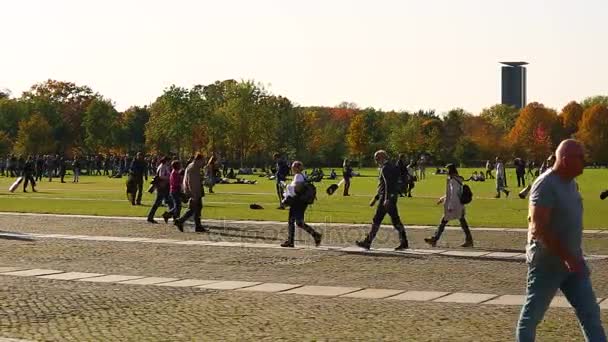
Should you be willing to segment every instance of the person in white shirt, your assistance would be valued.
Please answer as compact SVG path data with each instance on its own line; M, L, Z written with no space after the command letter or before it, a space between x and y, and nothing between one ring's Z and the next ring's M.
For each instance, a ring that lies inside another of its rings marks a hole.
M302 173L303 169L303 164L299 161L294 161L291 167L294 176L292 182L285 187L284 196L282 203L284 205L289 205L288 230L288 237L286 241L280 245L283 247L294 247L295 235L295 227L296 225L308 233L313 237L316 246L320 245L322 237L322 234L316 231L310 226L304 222L305 211L306 211L308 204L303 201L300 197L304 190L306 179Z
M435 247L441 236L446 226L449 221L457 219L460 221L461 227L465 235L465 241L460 247L473 247L473 240L472 235L465 217L465 207L462 203L460 197L462 193L463 183L463 178L458 174L456 166L453 164L448 164L446 167L448 171L445 196L441 197L437 203L438 204L444 204L444 213L440 223L434 235L428 238L424 238L425 242L434 247Z
M502 161L499 157L496 157L496 189L497 193L495 197L496 198L500 198L500 193L503 192L505 193L506 197L508 197L510 192L509 191L505 189L506 185L506 174L504 165Z

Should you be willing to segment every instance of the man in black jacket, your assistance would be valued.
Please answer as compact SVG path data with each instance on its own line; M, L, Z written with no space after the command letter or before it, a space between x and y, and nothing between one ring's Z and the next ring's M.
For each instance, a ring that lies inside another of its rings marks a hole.
M395 250L403 250L408 248L408 243L405 228L400 219L397 206L397 201L399 194L398 184L399 176L399 169L389 161L387 153L383 149L374 153L374 158L380 167L380 173L377 194L374 199L369 203L372 207L378 200L378 204L371 229L366 238L362 241L355 241L358 246L365 249L370 249L372 243L386 214L390 216L394 227L399 234L400 244Z
M26 189L29 181L30 183L31 181L32 192L36 192L35 188L36 184L35 180L33 176L35 171L35 163L32 157L33 156L29 156L23 167L23 170L22 175L24 178L24 183L23 192L27 192Z
M136 202L132 202L132 205L141 205L142 198L143 192L143 188L144 176L146 181L148 179L146 171L147 165L141 152L138 152L135 159L132 162L130 166L130 172L134 177L137 188L137 193Z

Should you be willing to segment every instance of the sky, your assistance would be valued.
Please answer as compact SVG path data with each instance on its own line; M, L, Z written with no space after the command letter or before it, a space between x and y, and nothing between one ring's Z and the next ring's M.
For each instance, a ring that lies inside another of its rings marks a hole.
M334 106L343 101L354 102L361 108L370 107L386 110L436 109L440 113L456 107L475 113L500 101L500 61L528 61L528 102L537 101L559 110L569 101L596 95L608 95L608 27L605 23L608 0L567 1L563 0L312 0L305 1L279 0L175 0L169 1L145 0L20 0L0 2L0 28L2 44L0 51L0 89L7 88L16 96L38 82L53 79L89 86L114 102L120 111L134 105L150 105L170 84L187 87L227 79L254 80L263 84L273 94L286 96L298 105Z

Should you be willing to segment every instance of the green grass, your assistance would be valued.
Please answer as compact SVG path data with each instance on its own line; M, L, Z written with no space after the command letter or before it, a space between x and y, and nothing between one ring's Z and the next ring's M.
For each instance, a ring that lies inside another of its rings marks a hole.
M127 202L125 194L125 179L111 179L99 176L81 176L81 182L77 184L71 183L71 177L66 177L67 184L62 184L55 180L51 183L45 180L38 185L38 193L22 193L22 186L13 194L6 191L14 179L0 177L0 187L6 189L0 193L0 211L19 212L122 216L146 216L155 195L144 193L144 206L134 207ZM206 194L203 214L204 218L286 221L287 212L275 209L278 203L274 190L274 181L250 175L246 178L258 180L257 185L216 185L216 194ZM323 190L333 182L326 180L317 184L318 200L307 212L307 221L315 222L369 223L375 210L367 205L375 193L377 182L375 169L363 169L361 177L356 177L352 180L351 193L355 196L345 197L339 195L341 188L335 196L327 196ZM479 182L468 182L474 193L474 200L467 208L467 217L472 227L526 227L527 201L517 198L516 180L513 170L508 170L508 183L513 191L509 198L494 199L495 186L493 181ZM435 205L436 199L443 194L445 186L445 176L427 173L427 179L417 183L413 193L415 198L400 198L399 205L401 218L407 224L436 225L441 218L442 206ZM584 200L585 211L584 222L587 229L608 228L608 201L599 200L599 193L608 186L608 170L588 169L578 180ZM257 203L264 206L264 210L249 210L249 203ZM468 177L472 169L462 169L460 173ZM387 216L385 223L390 221Z

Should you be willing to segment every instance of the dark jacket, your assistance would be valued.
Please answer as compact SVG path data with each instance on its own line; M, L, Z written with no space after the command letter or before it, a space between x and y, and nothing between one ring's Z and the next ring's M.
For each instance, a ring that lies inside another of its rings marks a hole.
M143 160L134 159L131 164L130 167L130 171L133 176L137 178L143 178L146 173L147 163ZM147 180L147 175L146 178Z
M398 185L399 175L399 170L394 164L387 160L382 166L380 170L379 181L377 189L377 193L378 199L384 201L391 198L397 198L399 191Z
M276 170L276 177L277 181L285 181L287 176L289 173L289 167L287 163L287 162L282 159L281 159L277 161Z

